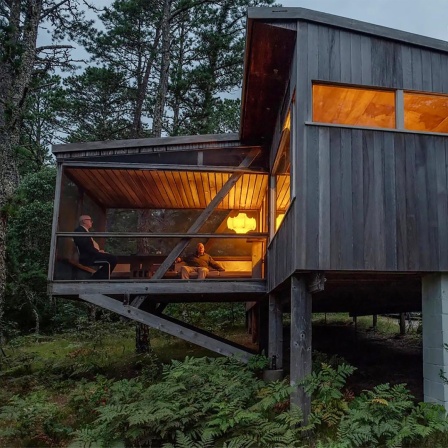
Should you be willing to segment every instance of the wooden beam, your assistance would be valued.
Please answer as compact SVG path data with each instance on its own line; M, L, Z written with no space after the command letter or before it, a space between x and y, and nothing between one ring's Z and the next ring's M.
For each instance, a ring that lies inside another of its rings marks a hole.
M283 316L281 300L273 294L269 294L269 337L268 356L271 361L271 369L283 369Z
M126 294L147 295L153 300L159 300L162 295L180 295L184 301L192 300L191 296L199 296L202 301L207 301L207 296L211 297L221 294L241 294L244 298L244 294L251 294L260 295L261 299L266 292L266 280L251 280L223 281L211 279L204 281L190 280L163 280L155 281L148 279L140 281L132 280L125 281L121 280L81 281L55 281L49 285L49 293L55 295L75 295L99 293L106 294L117 294L121 295ZM254 300L253 296L252 298L238 301Z
M145 138L137 139L115 140L88 142L52 145L52 152L55 154L63 152L73 152L97 150L103 150L150 147L161 147L161 150L166 151L167 147L180 145L182 150L182 146L187 145L201 144L218 145L224 142L234 142L238 145L240 144L239 135L235 134L213 134L189 136L183 136L156 138Z
M58 225L59 219L59 212L61 195L62 183L62 173L63 169L60 163L57 167L57 172L55 192L55 196L53 216L51 241L49 258L48 277L48 281L52 281L54 276L54 271L56 251L56 246L57 242L56 233Z
M404 130L405 129L404 120L404 91L400 89L398 89L395 93L395 114L396 118L395 120L396 128L400 130Z
M290 349L291 353L290 366L290 382L295 388L291 395L291 403L300 407L303 413L304 419L305 426L311 409L311 399L305 392L302 386L297 385L312 371L311 322L312 313L311 310L311 295L308 290L305 277L293 275L291 278L291 334Z
M83 300L146 325L200 346L224 356L231 356L235 357L244 363L248 362L252 354L223 341L219 340L178 324L159 316L149 313L143 311L128 305L124 305L120 302L112 298L102 294L83 294L79 296Z
M323 272L316 272L312 274L311 275L308 282L308 290L310 293L314 293L324 291L324 288L326 280L325 276Z
M272 174L269 178L269 183L268 206L268 222L269 242L271 242L276 232L276 200L277 196L276 185L276 176Z
M253 174L267 174L267 170L258 168L241 168L238 166L229 166L203 165L179 164L175 163L171 164L134 163L106 162L75 161L64 161L63 163L64 167L71 168L107 169L112 170L123 170L164 171L183 171L206 172L218 172L231 173L235 172Z
M187 233L192 235L190 237L196 237L196 234L213 212L217 206L234 186L241 176L241 173L233 173L213 199L189 229ZM155 279L161 279L165 273L188 244L191 238L186 238L179 242L154 274L152 278ZM247 168L259 154L259 150L252 150L240 164L239 168Z
M136 238L140 237L145 238L191 238L191 233L161 233L139 232L90 232L85 236L76 232L56 232L57 237L75 237L73 236L98 238L102 237L125 238ZM233 239L266 238L268 234L264 232L256 232L258 233L242 234L212 233L197 233L193 236L196 238L227 238Z
M147 295L137 295L132 301L130 305L135 308L140 308L140 307L146 299L147 297Z

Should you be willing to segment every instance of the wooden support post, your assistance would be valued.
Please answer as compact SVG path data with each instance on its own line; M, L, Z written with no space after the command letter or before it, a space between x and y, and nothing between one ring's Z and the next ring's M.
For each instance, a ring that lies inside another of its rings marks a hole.
M272 174L269 178L269 183L268 206L268 221L269 241L272 241L276 231L276 206L277 208L276 199L276 176Z
M291 404L299 406L302 410L304 418L304 424L308 423L307 422L311 407L311 398L307 396L302 387L296 385L301 382L307 375L311 374L312 366L311 335L312 337L311 322L311 295L308 291L307 284L305 277L293 275L291 278L291 342L290 349L291 353L290 368L290 380L291 386L297 387L291 395Z
M267 355L268 351L269 331L269 305L267 300L259 302L258 311L259 309L258 330L258 344L259 352Z
M263 255L264 253L263 248L263 244L264 240L256 239L249 239L246 241L251 243L252 259L252 278L263 278Z
M400 313L399 319L400 319L399 323L400 329L400 335L405 335L406 333L406 326L405 317L405 313Z
M252 335L251 339L252 343L258 343L259 333L258 335L259 327L259 305L257 302L257 305L250 310L251 316L251 335Z
M268 356L271 361L271 369L283 369L283 316L281 300L273 294L269 294L269 337ZM275 365L273 365L273 361L275 358Z
M63 169L61 164L58 163L57 170L54 207L53 214L52 233L51 240L49 261L48 276L48 280L52 281L54 277L55 259L56 261L57 244L58 242L56 237L56 233L59 229L58 230L59 217L59 213L61 197L62 183L62 179Z
M376 314L374 314L373 317L372 325L375 330L377 329L377 323L378 315Z

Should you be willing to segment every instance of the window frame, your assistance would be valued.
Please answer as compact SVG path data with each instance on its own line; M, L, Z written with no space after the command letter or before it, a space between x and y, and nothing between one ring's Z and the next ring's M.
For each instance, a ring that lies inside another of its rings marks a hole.
M448 136L448 132L427 130L418 129L414 129L405 126L405 95L410 94L425 95L437 97L446 97L448 100L448 93L410 90L408 89L397 89L353 84L337 83L333 83L317 80L311 81L311 114L312 120L305 123L308 124L360 129L388 131L393 131L417 133L435 135ZM323 85L344 88L353 88L369 90L389 91L394 93L395 101L395 127L385 127L369 125L360 125L340 123L317 121L314 118L314 100L315 102L314 89L314 85Z

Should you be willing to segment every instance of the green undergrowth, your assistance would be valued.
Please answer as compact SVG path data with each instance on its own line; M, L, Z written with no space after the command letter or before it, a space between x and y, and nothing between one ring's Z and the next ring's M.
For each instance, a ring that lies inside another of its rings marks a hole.
M74 331L51 337L22 337L10 342L5 348L6 358L1 358L0 381L0 446L17 447L113 447L137 446L146 447L301 447L320 448L448 446L448 426L443 408L425 404L417 404L405 385L381 385L355 396L345 384L355 369L338 356L330 358L320 353L313 354L313 373L304 384L305 390L312 395L312 412L306 425L299 410L290 404L289 397L293 390L286 381L265 384L257 372L262 364L262 356L246 367L236 360L210 356L210 352L195 349L192 345L151 332L151 351L146 354L135 354L134 349L135 327L127 322L106 320L98 322L80 321ZM222 334L242 342L247 337L242 330L226 328Z
M380 315L377 316L377 323L375 329L373 326L373 316L369 315L370 316L358 316L357 319L356 326L359 331L372 331L384 337L395 337L400 333L399 320L396 316L392 317ZM353 318L347 313L313 313L313 325L333 325L350 326L355 325ZM406 328L406 333L407 337L420 337L421 329L417 321L411 324L407 321Z

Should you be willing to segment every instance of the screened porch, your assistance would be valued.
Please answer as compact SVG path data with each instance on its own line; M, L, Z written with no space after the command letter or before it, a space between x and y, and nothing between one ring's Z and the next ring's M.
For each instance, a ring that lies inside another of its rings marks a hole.
M241 300L240 295L264 293L267 267L265 262L268 234L269 178L260 150L256 148L238 148L183 151L178 148L170 153L132 154L123 155L73 152L59 164L55 208L52 248L49 271L50 292L54 295L78 295L82 293L123 294L166 294L172 302L175 295L188 293L223 294L235 293L234 300ZM81 265L73 238L81 235L74 232L80 215L89 215L93 221L93 227L82 237L94 239L102 249L117 256L118 264L107 280L92 280L91 276L95 268ZM191 274L191 281L181 280L180 272L183 262L176 263L176 259L194 252L199 241L204 244L206 253L224 267L224 271L210 270L205 282L197 282L195 273ZM289 176L285 176L277 187L275 210L278 224L288 204L289 196Z

